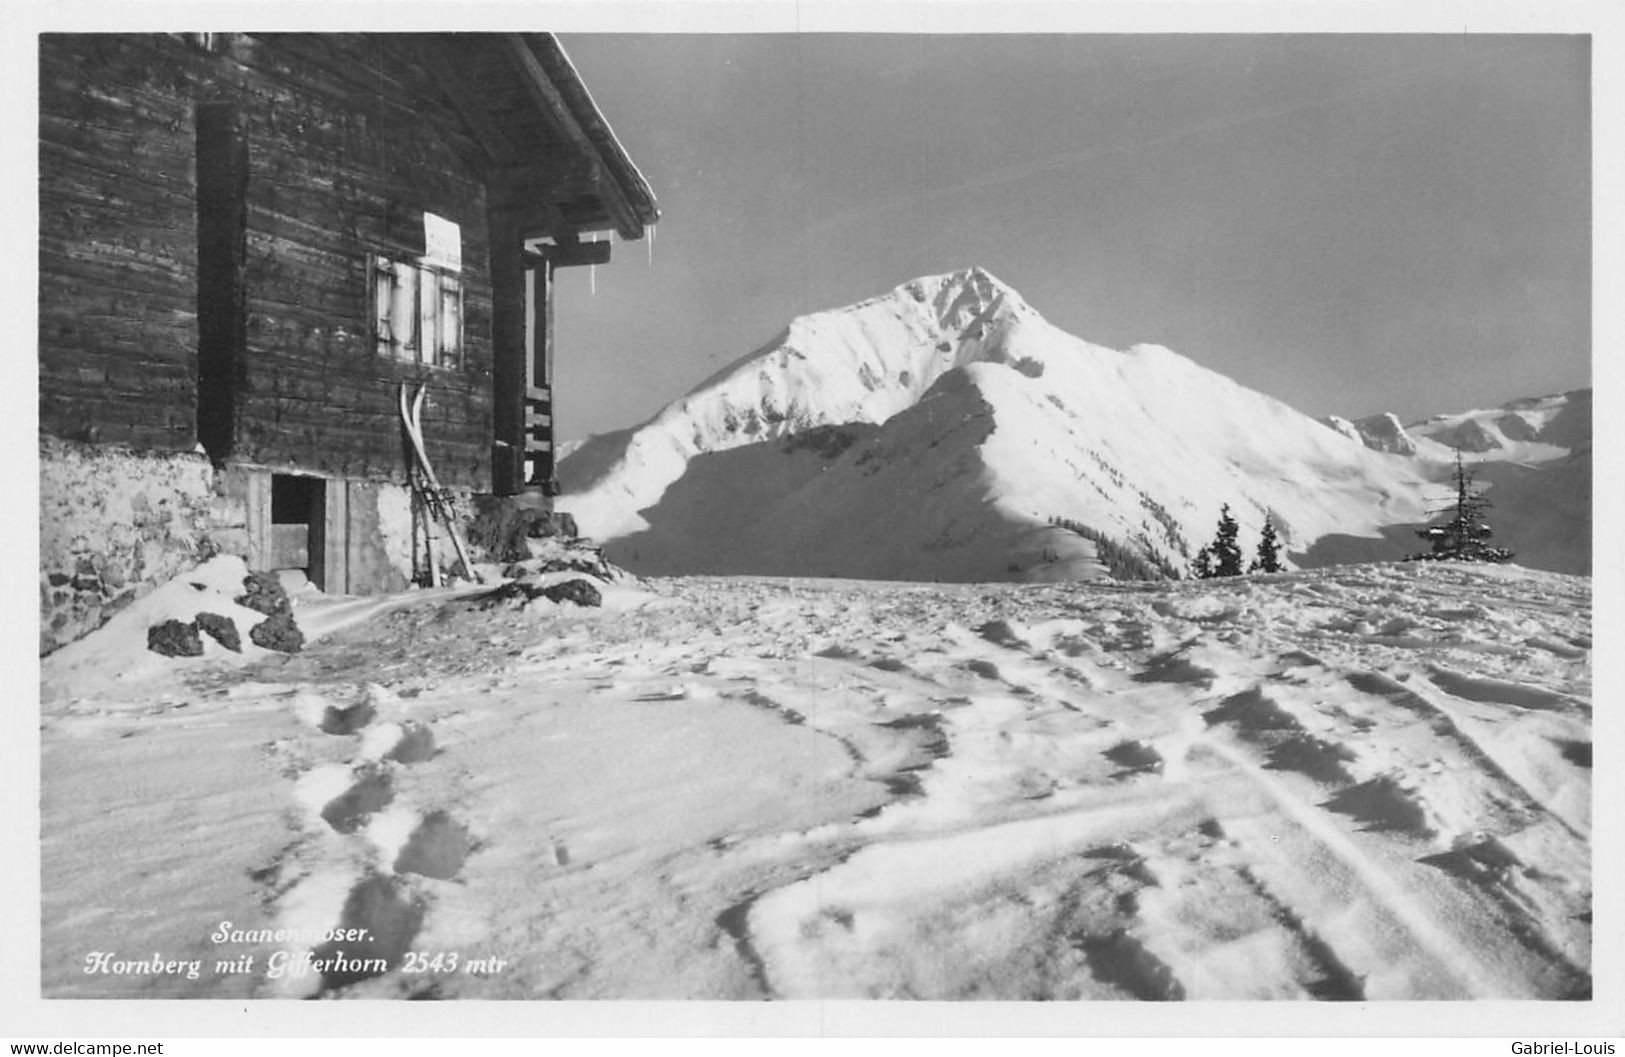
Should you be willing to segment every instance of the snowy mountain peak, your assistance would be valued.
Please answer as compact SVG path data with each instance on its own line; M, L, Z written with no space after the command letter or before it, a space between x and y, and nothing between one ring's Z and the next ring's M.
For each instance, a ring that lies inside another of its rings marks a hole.
M919 365L910 362L911 354L927 343L936 353L951 354L956 367L994 354L1011 325L1041 318L1015 290L978 265L967 269L909 280L885 294L847 306L795 317L781 343L803 349L816 346L822 336L855 323L859 328L872 330L894 322L908 329L910 340L878 345L873 351L903 371ZM772 347L758 353L771 355Z
M982 267L911 280L880 296L848 306L797 316L777 338L713 375L637 429L589 439L560 466L561 480L573 498L571 510L600 537L611 537L640 526L639 510L655 502L695 456L767 442L826 426L882 423L919 402L944 375L978 362L1007 363L1013 335L1025 325L1049 326L1016 292Z
M1407 428L1425 447L1438 447L1435 456L1456 449L1470 456L1499 456L1525 462L1539 462L1563 456L1590 439L1591 390L1584 389L1563 393L1512 400L1496 408L1475 410L1456 414L1438 415L1410 424Z
M1494 458L1532 464L1564 457L1590 441L1591 390L1583 389L1565 393L1514 399L1498 407L1431 416L1405 425L1391 412L1375 414L1352 421L1331 414L1318 421L1375 451L1439 460L1452 458L1457 450L1470 459Z
M1390 528L1426 522L1446 449L1427 432L1465 427L1454 418L1407 430L1393 415L1320 422L1160 345L1136 345L1125 352L1091 344L1051 326L1015 292L983 268L917 278L852 306L800 316L775 340L720 372L637 429L591 439L561 464L562 507L634 571L849 576L901 579L1040 580L1180 574L1211 534L1221 506L1229 504L1251 543L1268 517L1293 563L1308 565L1403 555L1406 534ZM1516 450L1552 459L1589 436L1589 400L1564 399L1500 409L1487 429L1540 435ZM1567 569L1587 558L1567 542L1543 566ZM1507 538L1533 560L1536 547Z
M888 297L905 297L919 304L929 304L936 317L938 325L945 331L962 330L978 323L1024 315L1036 318L1037 313L1023 300L1018 292L978 265L969 269L913 280L896 288Z

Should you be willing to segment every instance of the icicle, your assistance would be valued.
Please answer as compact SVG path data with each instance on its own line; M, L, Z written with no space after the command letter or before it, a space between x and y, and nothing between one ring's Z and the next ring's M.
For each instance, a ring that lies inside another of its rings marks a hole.
M647 230L647 238L646 242L647 254L647 267L652 269L653 257L653 251L657 228L655 225L650 225Z
M596 263L589 264L590 294L595 297L596 289ZM595 231L592 240L595 246L598 242L598 235Z

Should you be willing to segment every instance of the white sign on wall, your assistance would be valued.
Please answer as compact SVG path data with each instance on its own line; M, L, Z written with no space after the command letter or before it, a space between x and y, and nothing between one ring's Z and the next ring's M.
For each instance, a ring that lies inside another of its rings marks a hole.
M459 225L440 216L425 212L424 216L425 252L422 263L434 265L453 270L461 270L461 238Z

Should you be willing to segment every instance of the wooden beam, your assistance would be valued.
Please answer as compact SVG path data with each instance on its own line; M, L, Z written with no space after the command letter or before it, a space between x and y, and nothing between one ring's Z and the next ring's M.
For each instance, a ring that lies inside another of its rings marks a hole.
M248 385L248 354L246 292L249 154L243 119L236 104L203 102L196 106L197 268L197 372L196 435L213 461L219 464L235 452Z
M408 44L409 50L451 103L471 135L495 166L513 163L516 156L513 146L502 131L491 119L475 93L449 64L443 54L434 54L423 42L413 41Z
M555 203L548 202L543 204L540 208L544 221L547 226L547 232L560 241L573 241L578 237L559 206Z
M530 184L548 184L558 182L569 182L582 187L590 185L593 180L593 164L590 158L572 151L566 152L561 149L540 160L525 161L516 157L508 163L491 169L491 177L511 186L520 187ZM565 196L552 195L553 199Z
M543 161L532 163L519 162L492 168L487 178L492 197L500 203L520 208L531 205L548 204L597 193L597 185L591 159L573 153L565 154L561 152Z
M554 284L552 280L553 266L546 258L529 252L524 260L527 370L526 393L539 388L552 389L554 364ZM550 402L545 406L527 406L525 415L526 437L523 448L530 465L526 486L540 486L547 495L557 494L553 441L552 406Z
M616 180L607 172L598 149L577 120L523 34L504 34L512 60L520 71L527 89L544 113L549 116L561 133L591 159L598 179L598 192L616 229L628 240L640 238L643 233L643 226Z
M575 237L575 232L556 203L547 202L529 205L495 204L490 208L492 215L502 217L505 224L519 233L521 241L549 238L565 241Z
M524 396L526 377L524 334L524 286L521 237L507 215L488 208L487 221L490 234L490 261L492 292L492 350L493 364L491 388L493 437L491 458L493 492L498 495L513 495L523 490Z
M348 483L342 478L329 478L322 481L321 503L322 513L319 554L313 551L310 557L312 574L316 573L319 564L320 576L311 575L312 582L329 594L351 594L351 576L348 564L350 548L348 544L348 531L350 520Z
M596 242L579 242L561 245L544 246L526 252L550 263L556 268L587 265L608 264L611 257L612 243L607 240Z

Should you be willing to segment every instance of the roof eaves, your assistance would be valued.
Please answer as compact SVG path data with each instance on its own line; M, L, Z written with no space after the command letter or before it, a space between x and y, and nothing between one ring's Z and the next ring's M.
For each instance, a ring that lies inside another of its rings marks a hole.
M593 145L606 171L616 182L642 225L652 225L660 219L658 204L648 180L632 160L597 106L579 73L555 36L550 33L526 33L524 37L555 83L574 117Z

